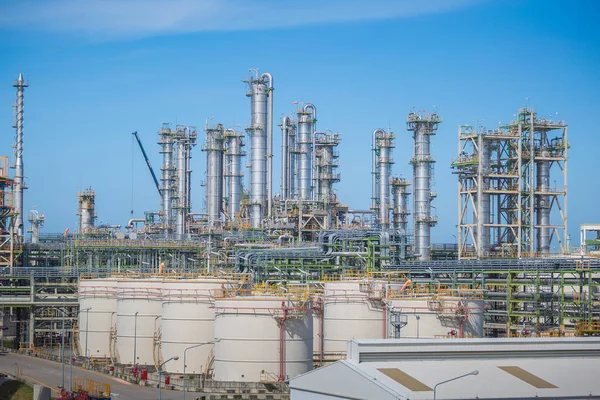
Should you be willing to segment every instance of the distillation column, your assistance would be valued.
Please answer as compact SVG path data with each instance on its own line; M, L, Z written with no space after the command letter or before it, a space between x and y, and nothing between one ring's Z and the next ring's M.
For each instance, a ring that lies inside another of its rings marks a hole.
M93 188L89 188L78 194L78 205L79 225L78 234L85 234L89 232L93 228L95 224L94 222L96 218L95 209L95 192L91 189Z
M270 74L266 73L259 76L252 77L246 81L250 85L246 95L251 98L251 121L250 126L247 130L251 138L250 189L250 220L252 228L260 228L262 218L271 214L272 161L272 118L273 96L273 79Z
M393 210L393 229L401 230L406 234L408 234L408 216L410 213L408 210L408 199L409 193L408 188L411 184L403 178L392 178L391 184L392 188Z
M206 143L202 150L207 152L207 163L206 198L209 226L220 220L221 211L223 202L223 172L224 150L225 152L224 143L225 139L223 125L217 123L216 127L209 128L207 125L206 129Z
M327 207L336 202L335 196L333 190L333 184L340 181L340 173L335 173L335 169L339 166L339 154L334 150L341 142L340 134L331 134L319 132L315 134L315 169L316 175L315 179L316 183L316 200L323 204Z
M13 225L20 242L23 242L23 228L24 224L23 209L23 192L25 188L24 181L23 146L23 131L24 127L23 123L24 111L24 89L28 86L28 82L24 80L23 75L19 74L18 79L12 83L17 89L16 117L13 126L16 130L15 157L15 170L14 187L13 191L14 195L14 210L15 214Z
M536 216L538 228L537 233L537 251L543 254L548 254L550 250L550 198L548 194L550 187L550 161L546 159L550 157L547 147L547 133L543 129L540 133L540 139L539 154L535 154L537 159L536 164L537 174L536 179L536 191L542 193L537 195L536 212Z
M374 199L373 209L376 210L378 223L380 228L385 229L390 228L390 223L389 212L391 207L390 192L391 166L394 162L391 156L391 149L395 147L393 142L395 135L382 129L376 129L373 133L373 178L373 201Z
M43 227L45 220L45 215L41 214L36 210L30 210L28 220L31 225L30 233L31 231L31 244L39 244L39 229Z
M485 139L485 128L483 132L479 132L478 137L478 152L479 158L477 176L477 192L475 200L476 208L473 213L477 248L475 249L479 259L484 258L490 250L490 223L491 219L490 198L489 190L490 186L489 173L490 175L491 147L491 142Z
M312 200L312 181L313 141L316 119L316 109L314 105L310 104L305 104L303 108L297 110L297 125L298 123L297 143L299 147L298 152L297 168L298 180L298 199L303 200Z
M243 184L242 157L246 155L243 149L244 144L243 140L244 136L233 129L227 129L224 134L226 142L225 163L225 167L227 207L227 213L230 221L236 221L240 210L240 206L243 196Z
M161 179L162 183L161 188L162 197L161 201L162 211L162 218L163 232L167 235L171 233L172 229L172 210L173 194L174 172L175 168L173 164L174 137L168 123L163 123L160 131L159 132L159 140L158 144L161 146L160 153L162 154L163 162L161 166Z
M411 161L413 168L413 181L414 189L413 200L414 204L413 209L413 216L415 253L419 255L420 260L430 260L430 228L437 223L437 217L433 216L431 210L431 202L434 196L433 192L431 191L432 167L435 162L434 158L430 155L430 137L435 134L440 120L436 112L430 115L420 114L410 112L407 119L407 130L413 132L414 146L414 155Z

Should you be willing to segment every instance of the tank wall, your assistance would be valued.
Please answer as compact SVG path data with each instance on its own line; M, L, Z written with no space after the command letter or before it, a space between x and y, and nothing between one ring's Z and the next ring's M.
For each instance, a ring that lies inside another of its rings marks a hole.
M120 281L117 293L117 347L119 355L119 362L123 364L134 364L134 347L137 357L137 363L141 365L154 365L153 346L154 333L161 323L160 319L162 312L161 289L161 281L137 280L133 281ZM138 312L137 319L134 315Z
M247 297L243 298L215 300L215 339L221 340L215 344L214 379L220 381L234 381L255 382L260 381L261 371L278 374L280 362L280 330L275 315L281 312L282 299ZM285 323L285 375L290 378L306 372L312 369L313 341L313 321L307 311L302 318L289 318Z
M79 342L82 355L88 354L91 358L110 358L110 332L116 321L117 302L116 293L117 281L103 279L82 280L78 289L79 296L79 306L81 311L79 314ZM88 312L84 310L91 308Z
M226 281L194 280L164 282L162 288L163 297L162 306L161 330L162 354L164 360L179 355L179 360L171 360L164 368L168 373L183 373L184 360L183 355L186 348L202 343L206 343L214 340L214 290L220 288ZM206 344L186 351L186 374L198 374L202 373L213 348L213 344Z
M379 339L383 337L383 315L381 302L369 300L367 293L360 292L360 282L333 282L325 284L324 315L324 351L328 353L333 352L346 352L347 346L347 341L354 339Z
M460 299L455 298L443 300L443 310L437 311L429 305L429 299L414 299L392 300L390 303L390 321L392 311L401 313L401 320L406 322L405 326L400 329L400 338L434 338L437 336L448 336L452 330L459 332L460 328L460 319L456 315L459 303L465 307L466 311L463 315L467 316L463 324L463 335L466 337L483 337L483 306L484 304L482 300L469 300L465 301ZM388 337L394 338L394 329L390 322L388 328Z

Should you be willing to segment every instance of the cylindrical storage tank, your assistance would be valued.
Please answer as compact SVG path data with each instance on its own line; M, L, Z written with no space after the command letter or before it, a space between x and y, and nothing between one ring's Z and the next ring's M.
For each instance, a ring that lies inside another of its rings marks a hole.
M483 322L484 302L480 299L464 299L456 297L444 297L440 298L426 297L409 297L402 299L394 299L389 302L388 316L389 324L388 337L395 338L393 324L395 320L401 322L399 338L432 338L450 335L468 337L483 337Z
M117 297L116 292L118 284L116 280L110 279L89 279L80 281L78 289L79 303L79 342L82 355L94 358L111 358L110 346L111 330L115 325L117 308Z
M228 283L224 280L210 279L179 280L172 280L163 282L162 291L162 308L161 345L163 361L175 356L179 356L179 360L173 360L166 364L164 369L170 373L183 373L184 359L184 352L186 348L203 343L214 341L214 291ZM201 374L207 365L208 359L213 348L213 344L206 344L186 351L186 374Z
M117 347L120 364L134 364L134 352L137 359L135 363L141 365L154 365L154 335L161 323L162 306L161 291L162 279L129 279L120 281L117 291Z
M280 376L280 322L284 314L282 304L289 308L283 331L285 360L284 365L284 376L288 379L311 370L313 361L313 323L309 308L301 308L293 309L293 303L283 298L268 296L251 296L219 299L215 300L215 339L220 341L215 343L213 380L228 381L259 382L263 372L272 376Z
M325 283L324 312L324 352L329 353L345 353L347 348L347 341L354 339L380 339L384 337L384 320L382 296L385 292L383 284L363 281L342 281Z

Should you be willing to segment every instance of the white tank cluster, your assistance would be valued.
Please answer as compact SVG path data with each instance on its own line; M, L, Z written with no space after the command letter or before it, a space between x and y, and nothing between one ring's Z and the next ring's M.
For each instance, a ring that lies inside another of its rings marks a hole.
M343 358L348 341L354 339L461 337L479 337L483 335L483 301L475 295L440 290L424 291L408 282L391 283L385 279L339 280L311 286L276 287L283 290L251 288L238 277L199 277L192 279L176 279L160 276L146 279L100 279L80 280L80 299L79 340L82 354L94 358L103 358L122 365L156 366L160 362L178 356L179 360L171 360L162 368L168 373L206 374L216 381L257 382L289 379L312 369L314 359Z

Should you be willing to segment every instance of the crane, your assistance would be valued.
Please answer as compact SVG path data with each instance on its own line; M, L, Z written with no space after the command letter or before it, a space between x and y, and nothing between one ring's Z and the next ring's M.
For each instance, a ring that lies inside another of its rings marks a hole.
M135 137L146 162L153 179L157 189L160 197L162 195L162 191L161 191L159 182L152 167L141 141L139 138L138 133L137 131L136 131L132 133Z

